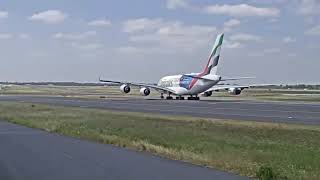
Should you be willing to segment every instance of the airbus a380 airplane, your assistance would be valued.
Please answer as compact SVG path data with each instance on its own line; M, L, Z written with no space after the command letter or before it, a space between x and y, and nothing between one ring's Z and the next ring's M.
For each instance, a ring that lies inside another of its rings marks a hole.
M147 96L151 93L150 89L154 89L161 93L161 97L163 100L164 94L168 94L167 95L166 99L173 99L172 95L176 96L176 99L184 100L184 96L189 96L187 100L199 100L198 94L202 94L205 96L211 96L213 91L228 90L230 94L239 95L242 91L242 90L250 86L243 86L221 85L217 84L220 83L218 82L231 80L248 79L246 78L235 78L225 79L218 75L217 74L217 69L220 56L221 47L223 42L224 34L219 34L216 39L215 43L209 57L208 62L203 72L199 73L193 73L180 75L166 76L160 79L157 85L139 83L105 80L99 79L100 82L104 82L117 84L121 84L120 88L121 92L125 93L129 93L131 89L130 86L140 87L140 94L143 96Z

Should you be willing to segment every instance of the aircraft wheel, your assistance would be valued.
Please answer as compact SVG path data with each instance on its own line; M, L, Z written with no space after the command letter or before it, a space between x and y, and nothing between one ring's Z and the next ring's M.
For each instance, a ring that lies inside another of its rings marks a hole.
M192 96L187 98L189 99L187 100L200 100L200 97L196 96L198 97L194 97Z
M171 96L167 96L166 99L168 100L172 100L174 98Z
M176 100L184 100L184 97L180 96L178 96L177 95Z

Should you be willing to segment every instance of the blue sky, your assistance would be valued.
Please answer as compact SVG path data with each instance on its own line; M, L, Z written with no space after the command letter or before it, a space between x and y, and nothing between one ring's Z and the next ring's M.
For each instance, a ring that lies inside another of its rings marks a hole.
M166 75L201 71L206 63L209 51L218 33L225 32L225 39L218 71L222 75L230 77L239 76L253 76L258 77L251 82L262 83L320 83L319 61L320 19L320 0L233 0L162 0L154 1L146 0L124 1L80 0L76 1L66 0L57 0L53 1L35 0L22 1L14 0L1 0L0 5L0 81L85 81L94 82L100 76L117 80L124 80L148 82L155 82L162 76Z

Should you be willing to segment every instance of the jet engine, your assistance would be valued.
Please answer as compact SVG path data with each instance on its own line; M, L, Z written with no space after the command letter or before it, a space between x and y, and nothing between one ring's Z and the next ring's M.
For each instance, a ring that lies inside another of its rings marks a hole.
M242 89L240 88L229 88L228 91L231 95L240 95L242 91Z
M151 92L149 88L144 87L140 89L140 95L145 96L151 95L150 94Z
M120 90L122 93L126 93L126 94L130 92L131 90L130 86L126 84L124 84L120 86Z
M204 92L203 95L205 97L213 96L211 95L213 94L212 91L207 91L209 92Z

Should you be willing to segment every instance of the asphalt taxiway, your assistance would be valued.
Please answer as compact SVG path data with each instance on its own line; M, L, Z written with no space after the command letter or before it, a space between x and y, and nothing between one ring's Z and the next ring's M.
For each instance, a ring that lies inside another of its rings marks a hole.
M249 179L247 178L216 170L158 157L145 153L141 153L116 147L110 145L98 144L53 134L0 121L0 179L11 180L29 179L36 180L83 180L91 179L100 180L175 180L179 179L190 180L208 180L217 179L226 180Z
M298 103L276 102L239 101L216 101L212 100L208 101L187 101L148 99L135 99L125 98L120 100L112 99L77 99L64 97L46 96L21 96L15 95L13 96L0 96L0 101L11 101L20 102L39 103L52 105L65 106L88 108L97 108L114 110L136 112L141 112L171 115L176 115L200 117L224 119L241 120L282 123L293 123L315 125L320 125L320 103Z

